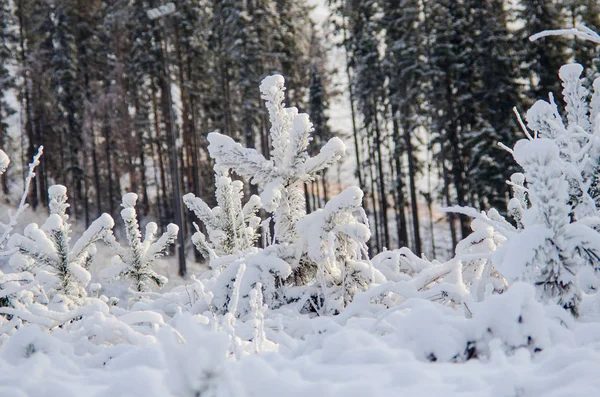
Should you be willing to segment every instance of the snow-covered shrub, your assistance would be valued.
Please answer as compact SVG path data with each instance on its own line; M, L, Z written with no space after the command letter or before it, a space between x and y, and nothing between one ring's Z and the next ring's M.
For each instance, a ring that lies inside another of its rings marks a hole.
M159 313L165 317L172 317L181 312L189 313L193 315L201 314L208 312L212 309L210 305L213 296L208 287L209 283L204 279L191 275L189 283L177 286L167 291L162 290L160 294L140 294L140 298L132 303L131 310L150 311Z
M207 241L203 233L198 229L192 237L192 241L196 247L206 259L211 260L223 256L242 252L254 246L259 236L256 230L260 224L260 218L256 215L261 205L260 198L253 194L246 204L242 206L243 190L243 183L239 181L232 181L227 170L216 174L216 193L217 206L212 209L200 198L191 193L186 194L183 198L185 204L203 223L208 233L209 241Z
M578 302L581 298L581 290L576 281L576 274L587 266L597 269L600 265L600 242L597 186L600 155L600 78L595 81L591 103L587 101L588 92L580 77L584 69L578 63L562 66L559 75L562 81L566 115L566 120L561 117L553 100L536 102L527 113L527 126L533 131L528 140L517 141L513 153L517 162L523 167L527 191L527 208L523 212L523 229L512 236L497 257L499 269L509 278L528 280L538 286L538 292L544 301L555 301L576 313Z
M67 202L67 192L65 187L61 185L54 185L49 188L50 214L46 221L41 228L35 223L29 224L24 230L23 235L17 234L12 235L7 246L18 251L9 259L12 266L19 270L31 270L45 287L48 294L52 299L56 294L69 296L74 299L85 295L85 289L91 278L88 268L92 259L96 252L95 243L111 232L114 222L110 215L104 214L93 222L90 226L74 244L70 245L71 235L71 228L66 211L69 206Z
M474 219L471 224L472 231L474 232L458 243L455 250L456 258L460 260L461 264L462 281L467 289L469 289L471 297L476 301L482 301L488 295L492 293L502 293L507 287L507 283L504 277L498 272L491 259L491 255L496 251L497 247L502 245L506 240L503 235L495 231L493 227L479 219ZM495 209L491 209L486 215L490 220L494 219L498 222L503 222L502 218Z
M297 225L302 251L307 253L306 258L316 263L316 284L320 289L320 299L324 307L316 308L319 312L323 311L329 313L340 312L352 299L356 292L366 289L370 283L374 281L377 272L380 283L384 278L373 267L369 261L366 243L370 236L368 219L362 207L363 192L358 187L351 187L346 189L327 203L323 209L319 209L299 220ZM319 306L321 302L312 303Z
M551 94L549 101L538 100L526 113L527 127L521 123L527 138L518 141L510 152L524 171L513 175L508 183L512 186L513 196L508 205L508 214L513 217L515 225L508 222L494 209L482 214L474 210L451 208L477 219L478 229L466 240L479 240L484 229L493 242L480 257L486 261L491 258L491 262L508 282L523 281L530 282L536 286L538 298L545 302L556 302L575 313L583 291L577 280L577 274L589 268L598 270L600 266L600 223L597 186L599 176L600 144L600 79L596 79L591 101L587 101L588 93L580 77L584 68L578 64L570 64L562 67L559 74L563 87L566 117L561 116ZM473 259L480 260L477 253L472 253Z
M281 243L296 243L298 236L295 223L306 214L306 209L303 185L315 178L318 172L327 168L336 163L345 152L345 145L338 137L330 139L316 156L309 157L307 150L311 137L312 125L307 114L299 113L295 107L284 108L284 78L278 74L264 78L260 86L262 97L266 102L271 124L270 139L272 146L268 160L254 149L246 148L235 142L230 137L214 132L208 135L209 144L208 149L217 166L230 169L239 175L250 178L251 182L259 185L262 190L261 199L264 209L274 214L275 230L274 241Z
M261 222L257 215L261 202L258 196L252 195L246 204L242 206L243 186L242 181L233 181L228 175L228 170L216 166L216 192L217 206L212 209L201 199L190 193L185 195L183 199L185 204L202 221L208 232L209 242L196 225L197 232L192 236L192 241L198 250L208 259L211 272L201 282L210 294L203 293L208 308L215 313L224 314L232 311L232 302L235 301L237 307L232 314L236 316L245 316L250 309L250 291L258 285L261 285L261 296L268 305L275 307L282 303L280 288L284 279L288 278L291 272L290 267L281 257L293 257L293 252L282 254L283 246L273 245L263 250L255 247L258 236L257 229Z
M13 306L13 299L19 299L22 292L27 290L29 286L33 284L34 280L32 273L26 272L10 273L6 274L0 270L0 307Z
M366 216L361 206L363 195L359 188L351 188L331 200L325 208L307 216L303 185L317 177L317 173L338 161L345 152L345 146L339 138L332 138L315 157L310 157L307 151L311 137L312 125L307 114L298 114L298 109L284 107L284 78L276 75L263 79L260 89L268 110L271 124L270 135L272 146L268 160L254 149L245 148L225 135L212 133L208 136L210 156L214 158L217 177L217 207L211 210L203 201L189 193L183 200L204 224L208 232L208 240L198 229L192 240L202 254L211 260L210 267L215 270L209 289L215 295L210 304L218 313L228 309L240 269L246 267L240 285L239 315L244 315L250 308L248 301L251 292L259 284L264 301L269 307L277 307L284 303L296 302L300 307L310 306L311 311L339 312L352 298L356 291L365 289L377 273L370 264L365 243L370 236ZM252 196L245 206L241 206L242 184L229 178L229 170L259 185L261 192L260 198ZM275 235L268 239L269 227L267 220L262 222L264 249L254 248L260 219L255 215L259 205L273 214Z
M174 224L169 224L166 231L161 237L157 238L158 225L152 221L146 225L144 239L142 237L135 207L138 196L134 193L128 193L123 196L121 216L124 222L127 241L127 246L123 247L116 240L113 234L106 235L104 239L116 253L112 260L112 266L106 269L102 274L104 278L125 278L130 280L132 289L137 292L149 291L153 284L162 288L168 280L154 271L153 267L155 260L165 255L169 246L177 239L178 226Z
M508 287L508 283L504 276L499 272L492 259L496 250L506 242L506 235L515 228L509 223L494 209L480 213L474 209L456 207L452 207L445 210L461 212L475 219L471 223L472 233L456 245L454 258L443 263L436 260L430 261L424 256L419 258L406 247L391 251L385 251L375 256L372 261L374 267L382 273L387 280L394 283L394 287L387 289L400 297L392 299L392 305L410 298L417 297L456 307L466 307L474 302L480 302L493 293L503 293Z
M232 301L237 301L235 314L239 316L245 316L251 308L250 298L251 291L260 284L264 303L273 308L279 307L285 300L282 289L284 280L288 278L292 271L290 265L280 257L290 254L282 254L278 246L270 246L263 250L256 250L252 252L247 252L245 256L237 259L225 266L218 266L218 261L216 274L213 280L207 281L212 295L211 306L216 313L232 312ZM236 282L239 287L236 291Z

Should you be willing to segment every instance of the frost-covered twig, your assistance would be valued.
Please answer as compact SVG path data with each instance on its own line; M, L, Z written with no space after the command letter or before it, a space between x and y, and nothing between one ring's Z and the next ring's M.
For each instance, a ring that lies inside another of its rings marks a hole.
M541 38L552 36L573 36L599 44L600 44L600 35L588 28L583 24L579 24L578 26L572 28L551 30L546 30L539 33L535 34L530 37L530 41L535 41Z

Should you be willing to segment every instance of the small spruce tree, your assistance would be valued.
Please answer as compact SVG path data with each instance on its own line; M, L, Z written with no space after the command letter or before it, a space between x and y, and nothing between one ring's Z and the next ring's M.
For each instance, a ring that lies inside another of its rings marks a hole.
M114 221L110 215L104 214L92 223L89 227L75 243L71 246L71 227L67 213L67 188L61 185L54 185L49 188L49 200L50 214L41 229L36 223L29 224L25 229L23 235L15 234L9 239L8 248L18 251L9 259L13 265L21 270L31 270L35 274L42 272L49 272L53 279L49 288L49 295L62 294L76 299L85 295L85 289L91 278L88 268L96 252L95 243L110 233L114 225Z
M217 166L229 168L239 175L250 178L252 183L258 184L262 189L261 198L263 207L268 211L274 213L275 229L274 241L284 244L291 244L297 241L296 222L306 214L306 209L303 185L316 177L318 172L336 163L345 152L345 145L338 137L330 139L315 157L309 157L307 150L311 137L312 125L307 114L299 113L295 107L287 108L283 104L285 88L283 76L273 75L264 79L260 86L262 97L266 102L271 124L270 139L272 147L270 160L264 157L254 149L244 148L229 137L218 133L212 133L208 135L209 144L208 149Z
M210 243L196 225L197 230L191 240L204 257L209 260L243 251L253 247L258 237L257 229L260 224L260 218L256 215L261 205L260 197L252 195L246 204L242 206L243 190L243 183L239 181L233 181L228 175L228 171L218 172L215 178L216 182L216 194L217 206L212 209L200 198L191 193L184 195L183 200L187 207L197 215L207 229Z
M107 235L105 241L115 250L116 254L112 261L113 266L102 273L104 277L123 278L130 280L132 289L137 292L148 292L153 284L162 288L168 281L166 277L160 275L153 270L154 261L166 254L169 246L177 239L178 226L174 224L169 224L165 233L157 239L158 225L150 221L146 226L144 240L142 237L135 207L138 197L134 192L123 195L121 216L125 226L125 231L128 245L124 247L117 242L113 234Z

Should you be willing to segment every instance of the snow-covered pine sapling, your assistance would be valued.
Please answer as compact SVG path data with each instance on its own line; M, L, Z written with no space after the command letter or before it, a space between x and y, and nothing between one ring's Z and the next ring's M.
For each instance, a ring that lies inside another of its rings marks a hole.
M135 193L128 193L123 196L121 216L125 226L125 232L128 244L124 247L119 244L112 234L106 236L105 241L115 250L116 254L112 261L113 266L105 270L102 275L105 278L125 278L130 280L132 289L137 292L145 292L150 290L152 285L160 287L164 286L168 280L154 271L153 267L155 260L166 254L169 246L175 242L179 230L177 225L169 224L165 233L157 239L158 224L150 221L146 226L144 240L142 237L135 207L138 197Z
M51 279L48 292L50 296L60 293L75 298L85 295L85 286L89 283L91 276L87 269L95 251L94 243L102 239L111 232L114 222L111 216L105 213L95 220L76 242L71 246L71 228L66 211L69 206L67 202L67 188L61 185L54 185L49 188L50 214L41 229L35 222L25 228L23 235L15 234L9 239L8 248L18 250L10 259L12 265L22 270L31 270L37 277L41 274L49 274Z
M251 182L259 185L262 189L261 196L263 208L273 213L274 223L274 238L277 243L290 244L297 242L296 224L306 213L303 185L317 177L317 173L336 163L345 152L345 144L338 138L331 138L317 156L309 157L307 150L311 137L312 125L307 114L299 114L297 108L284 108L284 78L278 74L265 78L259 87L268 110L271 125L270 132L271 147L269 160L253 149L245 148L229 137L215 132L208 134L210 156L215 159L216 165L230 169L239 175L250 178Z
M368 225L368 219L362 207L363 192L358 187L349 187L326 203L324 208L307 215L297 223L301 243L306 251L308 259L317 264L316 286L320 287L326 312L338 312L351 302L354 295L368 286L379 272L375 270L369 261L366 243L370 237L370 231Z
M494 230L494 227L488 224L481 219L474 219L471 224L472 233L457 244L455 251L457 259L461 261L461 268L462 282L470 291L472 298L476 301L483 301L486 296L492 293L501 293L505 291L507 287L507 283L503 276L499 273L492 263L490 256L505 240L503 235ZM503 218L499 214L496 209L490 209L487 214L483 215L489 222L500 224L512 229L512 226Z
M578 63L562 66L559 75L562 81L566 115L563 120L551 94L549 103L540 99L526 112L527 127L519 120L527 139L518 140L513 150L508 149L524 172L513 175L509 183L512 187L514 197L509 201L508 212L515 220L516 229L496 213L495 219L475 213L471 214L494 228L506 241L500 244L492 256L493 264L508 281L526 281L535 285L539 299L558 303L576 314L581 293L576 277L579 272L600 268L600 239L597 202L594 187L598 178L598 161L600 157L600 91L600 80L595 81L591 104L587 100L587 92L580 77L583 69Z
M216 179L216 194L217 206L212 209L200 198L191 193L184 195L183 200L187 207L196 214L207 230L209 242L198 227L191 240L204 257L209 260L223 256L241 252L253 247L259 236L257 229L260 225L260 218L256 215L262 204L258 196L252 195L246 204L242 206L243 190L243 183L237 180L233 181L228 175L228 171L217 172Z
M19 217L27 209L28 205L26 201L28 195L30 183L35 176L35 168L39 165L40 161L39 160L43 152L43 147L40 146L37 153L33 158L32 161L28 166L28 173L26 178L22 195L16 210L14 213L10 212L8 214L8 222L4 223L0 222L0 252L2 252L8 240L13 229L16 225ZM0 150L0 176L5 172L11 161L4 151Z
M600 80L596 79L591 101L587 100L588 93L581 78L583 67L577 63L562 66L558 75L562 81L566 116L562 117L552 96L547 101L539 100L526 113L527 126L518 118L527 139L518 140L513 150L507 148L524 172L514 174L509 182L513 190L513 198L509 201L508 212L515 220L516 228L511 225L495 211L492 217L473 210L461 209L454 210L474 217L493 227L495 233L499 233L500 238L493 238L500 243L492 256L492 263L509 282L526 281L535 285L539 299L545 302L556 302L577 315L581 292L577 275L581 272L589 274L591 269L600 270L600 228L597 186L598 182L600 153Z
M528 127L533 131L533 136L552 140L558 148L560 157L568 168L563 170L563 174L568 183L569 203L571 207L571 215L575 220L594 215L597 209L595 201L599 199L598 194L595 188L598 180L598 162L600 158L600 126L590 122L597 119L599 109L593 104L600 99L600 80L596 81L591 105L587 102L588 91L584 86L581 77L584 68L578 64L568 64L561 67L559 76L562 81L566 115L565 121L558 112L558 108L551 95L550 102L539 100L528 110L526 118Z

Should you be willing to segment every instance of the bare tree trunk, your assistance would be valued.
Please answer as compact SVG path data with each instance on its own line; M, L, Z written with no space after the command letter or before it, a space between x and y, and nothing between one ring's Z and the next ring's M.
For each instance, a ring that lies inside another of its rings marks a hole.
M382 245L380 227L380 214L381 208L378 209L378 201L376 195L378 189L376 180L373 169L374 166L373 161L375 157L373 153L372 147L370 147L370 158L368 162L369 168L370 186L370 190L373 213L375 231L376 251L379 252L382 250Z
M383 165L381 141L381 133L377 113L377 103L374 97L373 99L374 113L375 143L375 148L377 159L376 158L377 166L377 171L379 179L380 204L381 220L382 224L381 227L383 234L383 238L382 243L385 248L389 248L389 228L387 211L388 211L387 193L385 183L385 177L383 169Z
M440 162L442 170L442 176L444 185L443 188L446 204L448 206L452 206L452 201L451 199L449 186L450 182L449 173L446 164L445 153L445 149L443 145L440 152L441 156ZM457 243L457 235L455 223L456 215L452 212L448 212L448 218L451 235L452 243L452 248L456 247Z
M409 184L411 200L411 207L413 226L413 247L417 255L422 254L421 243L420 230L418 208L416 188L415 177L416 171L414 161L413 149L411 136L412 134L412 130L408 116L408 111L402 112L404 123L403 127L404 131L404 136L408 159L408 164Z
M432 191L431 174L433 162L433 159L431 155L431 144L430 133L431 132L427 131L428 140L426 145L427 153L427 193L423 193L427 203L429 216L429 224L431 244L432 254L434 260L436 257L436 250L435 239L434 226L432 205L433 203L433 196Z
M102 212L101 191L102 191L101 184L99 168L97 154L96 140L95 131L92 125L91 132L92 133L91 140L91 147L92 163L94 179L96 202L97 217L101 217L100 216Z
M165 167L163 157L163 153L161 139L160 118L156 95L156 90L153 86L152 96L154 119L154 130L155 134L154 139L156 154L156 159L158 159L160 183L157 187L157 198L159 206L159 217L161 225L165 225L165 215L169 212L167 207L168 203L166 192L167 187Z
M103 123L103 134L105 141L105 154L107 173L107 185L108 195L109 213L113 216L115 212L114 203L114 187L113 162L112 157L113 151L112 142L110 121L106 113Z
M402 140L398 121L396 117L392 116L393 139L395 148L394 157L394 167L396 171L395 184L395 193L397 197L396 203L397 219L396 219L398 235L398 246L403 247L408 246L407 220L405 211L406 205L406 201L404 193L404 185L401 147ZM392 106L392 115L398 114L396 112L395 106Z

